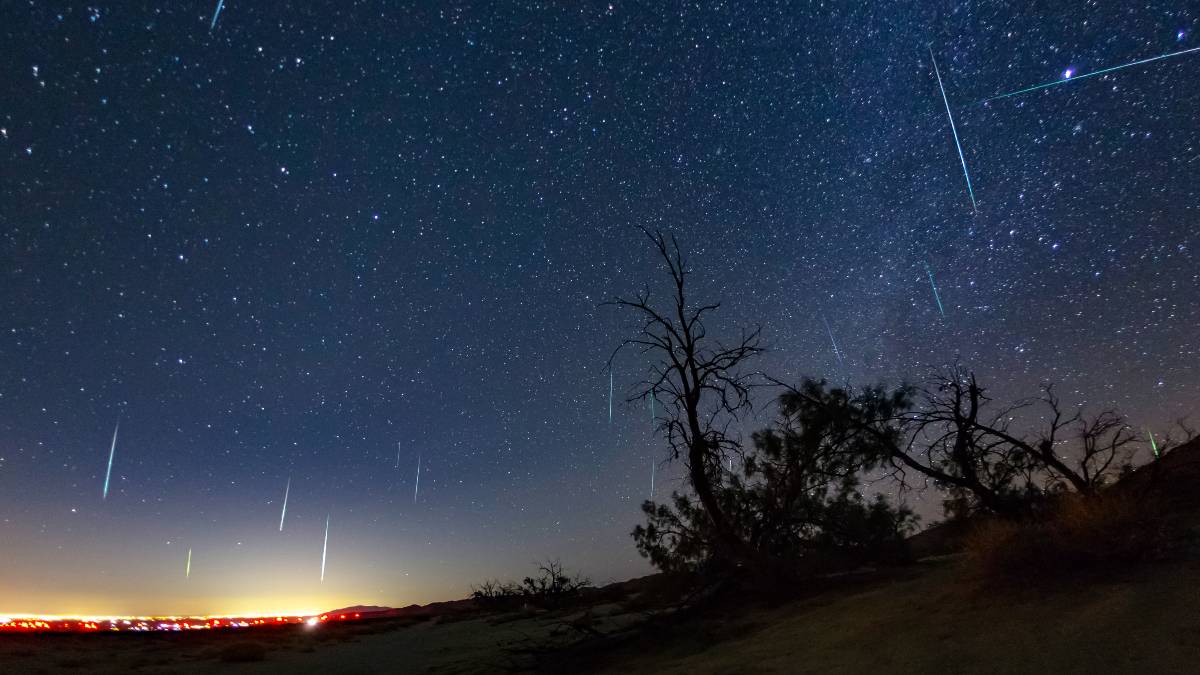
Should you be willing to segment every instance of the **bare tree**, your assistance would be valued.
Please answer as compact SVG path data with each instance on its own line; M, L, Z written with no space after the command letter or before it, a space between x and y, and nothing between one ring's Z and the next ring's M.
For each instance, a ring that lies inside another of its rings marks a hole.
M1131 464L1138 437L1122 416L1109 409L1088 417L1081 408L1068 412L1050 385L1045 385L1041 396L1006 406L994 407L974 375L955 368L940 376L926 395L926 405L908 416L906 422L912 429L909 450L923 440L927 451L936 450L943 460L939 463L952 465L991 510L1005 510L993 501L1007 490L1054 492L1068 490L1090 497L1111 480L1118 469ZM1040 429L1031 423L1026 431L1015 429L1025 414L1040 409L1045 420ZM933 439L926 433L932 430Z
M1078 409L1068 412L1050 386L1044 386L1042 396L997 407L973 374L956 366L936 374L914 398L914 390L904 387L890 393L871 387L855 394L825 388L822 383L807 382L800 388L788 386L783 398L795 405L822 406L845 417L844 423L877 442L894 477L907 487L909 471L988 511L1007 516L1020 516L1031 507L1031 497L1069 490L1085 496L1094 495L1120 471L1131 465L1139 437L1120 415L1108 409L1090 417ZM1041 410L1041 425L1028 421L1035 410Z
M686 283L691 271L674 236L669 239L661 232L643 229L666 266L673 286L669 300L658 306L647 289L632 298L617 297L603 304L633 310L642 323L636 335L622 341L609 360L609 368L620 349L632 347L651 359L647 377L639 383L629 401L645 401L652 396L663 411L658 430L666 437L674 459L685 460L689 481L710 520L724 554L738 562L755 565L758 557L740 536L722 510L715 491L720 482L722 460L740 452L740 440L729 433L730 426L751 409L750 391L758 374L744 370L746 363L764 351L760 326L742 330L739 339L729 344L708 336L704 318L720 308L720 303L689 305Z

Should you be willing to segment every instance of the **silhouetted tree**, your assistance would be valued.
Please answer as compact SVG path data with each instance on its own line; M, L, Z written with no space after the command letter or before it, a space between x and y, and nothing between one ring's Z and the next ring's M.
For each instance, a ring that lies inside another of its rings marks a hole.
M782 407L780 419L768 429L754 435L754 448L745 454L742 475L731 474L714 493L737 535L763 560L769 561L768 576L750 580L769 586L788 576L792 580L854 565L904 557L903 537L915 520L907 509L892 507L881 497L868 501L860 494L859 476L882 455L874 442L857 431L830 407ZM684 495L672 494L672 504L644 503L647 524L638 526L633 533L639 551L657 567L666 572L722 570L726 565L719 555L718 540L702 506Z
M505 606L520 603L527 603L542 606L553 606L575 597L585 589L591 587L590 580L579 574L570 574L558 559L548 559L536 564L537 570L535 574L524 578L521 583L486 580L472 587L471 598L486 606Z
M981 509L1013 518L1027 514L1047 496L1067 491L1090 497L1131 464L1139 438L1121 416L1109 409L1091 417L1078 410L1067 412L1050 386L1044 386L1041 396L1008 405L995 405L973 374L956 367L934 375L922 389L869 387L858 391L830 387L822 381L807 380L797 387L790 387L782 396L784 408L815 408L841 420L840 424L874 443L880 463L888 465L902 485L910 485L909 474L913 473L949 492L948 513L959 514Z
M631 401L643 401L653 396L662 413L658 427L670 446L673 458L685 461L689 483L709 522L705 529L718 547L716 553L742 564L758 567L764 562L742 537L722 507L719 491L723 459L740 451L738 440L727 431L751 406L749 395L756 374L744 370L746 363L763 352L759 328L743 329L739 338L729 344L708 335L705 318L720 308L720 303L698 304L689 301L687 283L691 271L675 238L643 229L665 264L672 283L671 297L661 305L654 302L648 289L631 299L618 297L604 304L633 310L643 324L635 336L624 340L612 356L625 347L635 347L651 359L648 378L641 382Z

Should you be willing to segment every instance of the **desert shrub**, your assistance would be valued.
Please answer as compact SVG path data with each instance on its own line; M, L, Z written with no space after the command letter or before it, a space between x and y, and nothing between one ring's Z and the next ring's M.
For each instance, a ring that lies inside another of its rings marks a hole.
M472 587L471 598L481 606L492 608L517 603L522 595L522 588L514 582L505 582L498 579L488 579Z
M265 658L267 650L265 646L256 642L239 642L228 645L221 650L219 656L220 661L234 663L252 662L263 661Z
M801 399L780 404L780 418L771 426L753 435L753 446L743 453L740 473L714 466L714 496L731 529L750 551L750 556L766 563L756 568L772 570L760 576L767 586L774 583L774 577L800 578L882 562L899 562L906 558L905 535L914 527L916 516L902 505L894 505L882 497L864 498L861 482L864 473L874 467L881 452L876 438L856 433L845 416L829 412L837 408ZM741 571L722 552L722 541L705 507L694 496L674 492L668 502L645 502L642 508L647 522L636 527L632 534L639 552L661 571L707 578ZM821 383L811 383L810 389L827 397L845 394L825 391Z
M1104 493L1090 497L1069 493L1061 496L1042 518L1030 521L991 519L981 522L966 538L965 551L970 568L982 581L1030 584L1057 582L1069 577L1121 568L1162 557L1170 540L1163 511L1154 499L1126 494Z
M521 583L486 580L480 584L472 587L471 598L485 608L504 608L522 605L532 605L540 607L557 607L579 596L582 591L591 587L590 580L578 574L570 574L559 560L547 560L537 564L536 574L524 578Z

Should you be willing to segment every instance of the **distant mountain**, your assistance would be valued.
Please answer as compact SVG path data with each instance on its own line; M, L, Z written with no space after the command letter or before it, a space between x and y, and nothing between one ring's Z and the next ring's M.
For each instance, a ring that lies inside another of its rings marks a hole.
M356 613L363 614L371 614L395 611L395 608L383 606L365 605L356 605L337 609L324 612L325 615L331 615L352 614Z
M429 603L425 605L419 605L415 604L400 608L369 605L358 605L341 608L322 613L327 616L340 618L344 615L360 614L358 617L347 616L346 618L354 618L367 619L394 617L409 617L427 619L446 615L459 614L476 609L474 601L470 599Z

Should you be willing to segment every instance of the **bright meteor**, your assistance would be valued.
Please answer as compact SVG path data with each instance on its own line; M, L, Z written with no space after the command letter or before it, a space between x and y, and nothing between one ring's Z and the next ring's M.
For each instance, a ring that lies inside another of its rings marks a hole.
M214 29L221 11L223 8L224 0L218 0L216 8L214 12L210 26L210 33Z
M841 351L838 347L838 341L833 339L833 328L829 328L829 319L822 316L821 319L826 325L826 331L829 335L829 341L833 346L833 356L838 357L838 363L842 366L840 367L846 369L846 363L841 358Z
M187 557L185 572L185 578L190 578L190 567L192 555L192 550L189 546Z
M930 46L929 51L943 99L952 131L953 136L962 166L967 187L973 209L977 214L978 210L964 156L954 122L948 100L931 47Z
M610 366L610 382L608 402L608 419L610 425L612 423L613 415L613 372Z
M414 504L416 504L418 499L419 491L419 484L421 468L421 457L419 453L416 474L416 478L414 488Z
M655 481L656 465L652 460L652 470L650 480L650 493L649 497L651 501L653 501L655 490Z
M940 297L931 269L927 262L922 261L928 276L936 303L940 313L943 318L945 317L944 309Z
M321 575L320 579L323 583L325 577L326 559L328 540L330 517L327 513L327 521L325 531L324 542L322 556Z
M103 495L102 499L106 500L109 489L109 485L115 452L115 448L119 426L119 420L115 426L110 451L110 455L108 461L106 475L103 490Z
M281 517L279 528L280 533L283 528L287 505L289 492L290 492L290 475L285 488L285 493L282 506Z
M1073 75L1070 70L1066 71L1065 76L1061 79L984 99L981 103L985 103L996 100L1055 86L1069 82L1096 76L1122 69L1182 55L1193 52L1200 51L1200 46L1186 49L1107 68L1082 75Z

